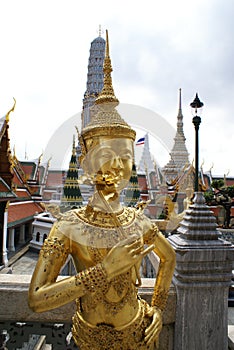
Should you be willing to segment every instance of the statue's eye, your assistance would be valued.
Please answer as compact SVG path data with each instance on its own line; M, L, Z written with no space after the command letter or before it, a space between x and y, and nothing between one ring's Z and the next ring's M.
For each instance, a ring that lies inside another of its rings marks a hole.
M105 153L101 153L99 157L102 159L110 159L114 156L113 155L111 152L107 152Z
M124 160L127 160L132 159L132 153L130 152L127 152L120 154L120 158Z

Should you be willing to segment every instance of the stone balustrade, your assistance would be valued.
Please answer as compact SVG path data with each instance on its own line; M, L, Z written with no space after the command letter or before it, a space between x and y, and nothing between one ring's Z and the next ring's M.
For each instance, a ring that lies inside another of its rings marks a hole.
M0 274L0 298L1 302L0 315L0 332L7 333L10 338L7 342L7 350L21 348L23 342L27 341L30 334L35 334L46 335L46 342L53 344L55 350L76 349L72 344L66 346L66 337L69 344L69 336L71 321L75 308L75 303L70 303L62 307L47 312L39 313L34 313L28 306L28 290L31 276L29 275ZM160 336L160 350L173 350L174 328L176 304L176 296L174 287L172 286L169 293L168 303L163 316L163 329ZM142 285L139 289L140 296L150 303L153 291L155 279L142 279ZM0 341L0 349L4 349L1 345Z

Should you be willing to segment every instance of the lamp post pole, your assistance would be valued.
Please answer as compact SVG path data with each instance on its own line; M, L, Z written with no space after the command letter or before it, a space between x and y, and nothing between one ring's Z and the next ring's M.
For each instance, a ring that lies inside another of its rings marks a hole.
M199 128L201 121L201 117L197 115L198 111L198 109L201 109L204 104L202 103L198 97L198 95L197 93L194 100L190 105L193 111L193 116L194 114L193 121L192 119L195 129L195 176L194 187L194 191L197 192L199 191Z

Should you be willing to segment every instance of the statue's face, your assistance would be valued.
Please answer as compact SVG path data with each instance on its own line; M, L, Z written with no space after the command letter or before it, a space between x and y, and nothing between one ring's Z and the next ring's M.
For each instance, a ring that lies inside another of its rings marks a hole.
M116 138L100 137L96 146L90 151L86 160L86 169L88 165L88 172L95 176L95 180L96 184L104 186L105 190L114 191L121 191L127 184L130 178L132 169L133 159L133 142L131 139L123 138Z

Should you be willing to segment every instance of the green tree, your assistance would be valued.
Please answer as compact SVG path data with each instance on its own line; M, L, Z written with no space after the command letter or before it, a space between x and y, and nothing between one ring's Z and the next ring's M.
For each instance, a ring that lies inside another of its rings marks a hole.
M215 201L215 196L213 191L211 189L210 191L204 192L204 196L207 204L210 205Z
M213 192L214 200L217 205L222 205L225 210L225 216L224 225L225 229L230 227L231 213L231 208L233 204L232 198L233 200L234 196L234 186L225 186L224 180L222 179L218 179L220 180L214 180L211 185L215 190ZM209 194L206 195L209 197Z

